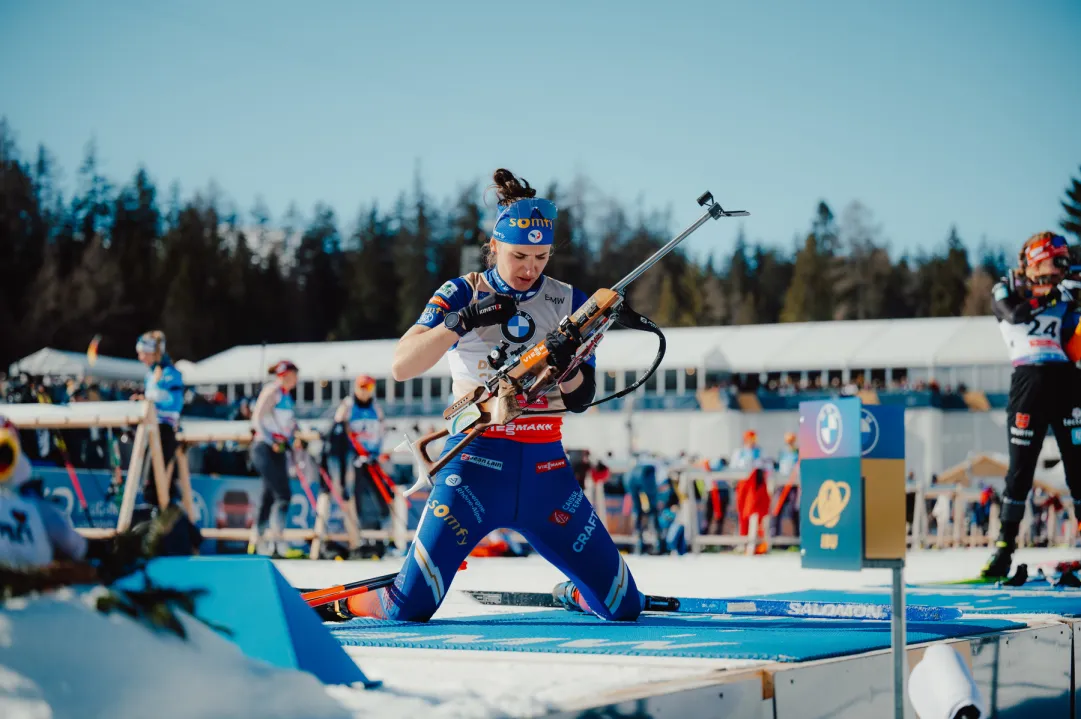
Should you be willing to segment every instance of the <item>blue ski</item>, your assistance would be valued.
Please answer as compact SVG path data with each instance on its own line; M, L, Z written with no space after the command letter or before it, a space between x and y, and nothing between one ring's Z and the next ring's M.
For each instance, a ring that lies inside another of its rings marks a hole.
M688 598L647 595L645 611L690 614L721 614L743 616L798 617L818 619L861 619L890 621L892 617L891 607L887 604L856 602L829 602L782 600ZM464 590L466 594L482 604L501 606L520 606L564 608L563 604L550 594L525 592L499 592ZM950 607L937 607L921 605L907 605L905 615L907 621L918 622L951 621L961 617L961 610Z

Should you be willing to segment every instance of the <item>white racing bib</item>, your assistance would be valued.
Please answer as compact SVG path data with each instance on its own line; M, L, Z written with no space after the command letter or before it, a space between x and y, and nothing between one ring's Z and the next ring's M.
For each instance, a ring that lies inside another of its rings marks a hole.
M999 320L999 328L1006 343L1013 366L1067 362L1071 362L1063 349L1063 316L1067 310L1067 304L1060 303L1049 308L1027 322L1014 324Z

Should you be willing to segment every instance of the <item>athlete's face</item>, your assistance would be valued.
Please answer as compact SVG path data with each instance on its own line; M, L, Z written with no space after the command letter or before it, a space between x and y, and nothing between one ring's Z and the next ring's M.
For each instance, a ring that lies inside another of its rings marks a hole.
M1065 276L1061 268L1055 266L1053 258L1048 258L1036 263L1032 264L1026 267L1025 273L1030 281L1033 283L1033 289L1036 294L1045 294Z
M296 387L298 379L297 371L290 370L278 376L279 377L282 387L286 392L291 391Z
M368 401L372 396L372 387L369 385L355 385L355 396L362 401Z
M529 290L543 272L550 256L550 246L534 247L512 244L502 243L492 239L492 245L496 258L496 268L500 276L514 289L518 291L524 291Z

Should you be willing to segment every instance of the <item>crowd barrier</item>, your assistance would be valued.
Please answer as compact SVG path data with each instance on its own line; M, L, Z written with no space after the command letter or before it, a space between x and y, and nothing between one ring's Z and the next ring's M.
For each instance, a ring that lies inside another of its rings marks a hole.
M170 482L177 481L186 512L202 528L204 537L225 549L250 538L252 517L261 491L258 478L191 475L186 448L203 443L231 443L244 447L252 438L245 422L197 422L184 425L186 430L178 434L179 448L171 466L163 455L153 405L146 402L102 402L65 405L10 405L4 410L22 430L49 429L117 428L134 430L134 442L128 467L123 472L123 490L117 507L100 495L98 515L92 522L93 510L76 507L70 472L50 472L50 484L59 494L68 493L73 521L88 536L109 536L130 526L132 513L145 476L158 484L158 497L167 497ZM744 470L713 472L695 466L676 466L668 471L680 498L675 513L683 527L687 548L691 553L724 546L749 553L765 548L797 546L799 531L770 515L750 517L748 532L741 535L733 501L728 500L724 517L711 528L703 526L710 487L722 483L734 499L736 485L748 475ZM412 537L425 492L406 499L396 484L389 520L380 528L360 529L352 502L340 505L330 493L318 490L325 482L314 462L305 461L308 483L318 499L313 507L302 485L294 479L294 493L285 540L308 545L314 558L323 542L337 542L355 547L359 540L382 540L404 551ZM960 485L908 486L911 507L908 540L911 548L935 548L990 546L998 532L998 505L993 503L986 522L974 521L971 508L981 500L979 490ZM1027 507L1019 539L1020 545L1071 545L1077 540L1077 525L1068 496L1061 509L1050 507L1043 518ZM627 497L605 493L605 487L587 479L584 489L618 546L633 547L638 539ZM787 480L766 472L773 504ZM316 433L306 429L301 436L310 440L319 439ZM89 500L95 489L82 487ZM645 536L652 539L653 529L646 527ZM791 484L798 489L798 473Z

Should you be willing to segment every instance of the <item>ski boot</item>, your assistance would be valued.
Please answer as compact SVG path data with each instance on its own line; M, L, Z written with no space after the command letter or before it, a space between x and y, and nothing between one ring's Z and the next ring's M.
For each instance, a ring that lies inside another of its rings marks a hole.
M1073 588L1081 588L1081 579L1071 570L1064 568L1054 586L1059 586Z
M314 610L323 622L341 622L348 621L356 617L349 609L347 605L347 599L341 599L314 607Z
M1002 540L996 542L996 551L984 566L980 574L981 579L990 580L1003 580L1009 577L1010 569L1012 565L1012 556L1016 548L1016 543Z
M1014 575L1002 582L1003 586L1023 586L1028 580L1028 569L1026 564L1022 563L1018 567Z
M554 587L552 593L557 602L567 610L576 612L585 613L582 603L580 592L571 581L564 581Z

